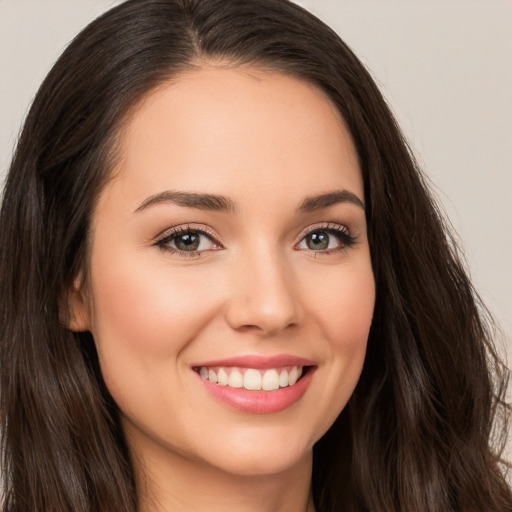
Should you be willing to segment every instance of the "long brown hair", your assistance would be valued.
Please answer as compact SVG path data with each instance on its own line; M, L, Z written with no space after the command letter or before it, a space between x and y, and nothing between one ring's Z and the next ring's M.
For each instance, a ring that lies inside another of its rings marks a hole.
M361 63L332 30L302 8L286 0L129 0L98 18L76 37L45 79L28 114L7 179L0 216L0 313L1 415L4 512L136 512L138 503L132 463L118 419L117 409L102 380L91 334L71 332L61 325L66 312L62 299L80 268L86 271L89 225L94 206L116 158L116 136L129 111L149 90L202 60L222 59L236 65L246 64L304 79L322 89L341 112L356 145L365 184L368 230L377 297L364 368L353 397L329 431L314 447L313 492L318 512L392 511L425 512L512 510L512 497L504 475L506 465L500 457L507 410L504 400L507 372L493 348L494 324L471 286L455 243L427 189L424 179L380 92Z

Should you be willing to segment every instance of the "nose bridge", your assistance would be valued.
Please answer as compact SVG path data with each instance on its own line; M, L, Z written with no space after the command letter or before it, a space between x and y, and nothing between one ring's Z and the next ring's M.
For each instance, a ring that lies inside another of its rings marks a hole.
M299 298L296 289L292 270L284 254L278 248L263 244L259 244L257 248L242 250L236 259L235 268L232 277L227 319L232 328L238 329L251 327L256 328L267 334L273 334L301 322L301 311Z

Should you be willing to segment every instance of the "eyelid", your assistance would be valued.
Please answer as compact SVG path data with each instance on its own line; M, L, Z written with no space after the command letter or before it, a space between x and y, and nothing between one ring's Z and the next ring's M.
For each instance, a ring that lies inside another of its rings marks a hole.
M223 248L223 245L218 240L218 236L212 229L205 225L199 224L186 224L184 225L180 225L167 229L157 236L152 245L157 246L164 247L164 244L168 242L174 236L191 231L204 235L211 239L215 244ZM177 252L183 252L176 249L168 247L169 250L173 250ZM190 254L194 254L194 251L190 251ZM201 250L196 252L202 252Z
M324 222L309 226L302 231L299 235L295 244L296 245L302 241L307 235L315 231L321 230L325 230L329 231L329 230L350 235L350 230L346 225L333 222Z
M316 257L324 255L325 256L344 252L353 247L357 242L358 236L351 233L349 228L346 225L333 222L325 222L309 226L304 230L303 230L294 246L296 250L305 252L307 254L314 255ZM299 247L309 234L316 231L326 231L332 236L337 237L341 245L338 247L321 250L315 250Z
M208 237L218 248L212 250L224 249L224 247L218 240L218 236L209 226L200 224L184 224L167 229L157 236L152 245L156 246L174 253L191 257L197 257L206 252L211 252L212 249L192 251L185 251L165 245L174 237L182 233L192 231ZM323 230L330 232L334 235L339 234L340 238L345 237L345 240L341 240L342 246L338 248L321 251L311 251L317 254L321 253L326 254L347 249L355 244L358 237L351 234L350 230L346 225L333 222L322 222L306 227L300 234L294 244L294 248L298 250L297 246L312 232Z

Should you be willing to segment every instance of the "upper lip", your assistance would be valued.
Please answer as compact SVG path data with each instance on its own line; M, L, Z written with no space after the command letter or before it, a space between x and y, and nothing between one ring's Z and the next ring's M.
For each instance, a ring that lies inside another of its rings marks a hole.
M250 355L244 355L236 356L224 359L212 360L202 362L192 365L195 367L235 367L261 369L275 368L287 366L312 366L316 364L313 361L305 358L287 354L280 354L272 356Z

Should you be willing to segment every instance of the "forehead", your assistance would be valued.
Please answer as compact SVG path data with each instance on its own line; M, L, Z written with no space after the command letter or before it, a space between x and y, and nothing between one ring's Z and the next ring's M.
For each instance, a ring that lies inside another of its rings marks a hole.
M356 152L349 133L339 112L323 92L309 83L283 74L255 69L207 66L201 69L185 72L163 84L146 96L130 114L120 133L119 159L115 172L117 187L124 187L125 198L135 201L167 189L199 191L233 196L235 201L241 194L245 200L258 193L277 197L306 191L314 193L342 187L351 189L362 197L363 185Z

